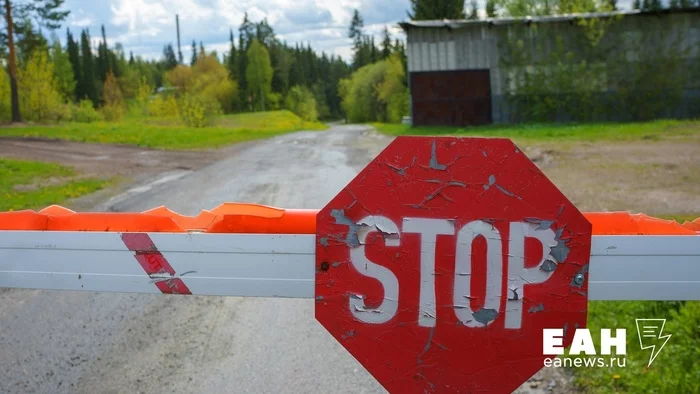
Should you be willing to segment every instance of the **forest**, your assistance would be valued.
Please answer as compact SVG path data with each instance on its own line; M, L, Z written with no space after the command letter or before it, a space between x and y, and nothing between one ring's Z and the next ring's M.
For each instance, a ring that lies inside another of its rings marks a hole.
M176 118L188 126L207 126L217 114L289 109L305 120L345 120L351 122L378 122L397 123L410 112L406 70L406 48L403 37L392 37L387 24L379 40L367 33L361 13L356 9L347 28L347 39L352 42L352 60L314 50L309 43L289 43L280 39L266 19L254 21L246 15L239 26L229 30L229 50L224 53L208 50L203 42L191 41L192 58L184 59L181 48L166 41L159 59L142 58L118 43L109 46L108 33L103 25L96 41L89 30L75 31L61 28L71 11L63 9L63 0L4 0L6 26L0 37L0 57L3 61L5 72L0 75L0 122L117 121L128 115ZM407 15L411 20L482 18L617 10L616 0L487 0L484 9L478 9L476 0L410 0L409 10L397 10L397 18ZM663 7L659 0L636 0L632 6L642 9L655 10ZM695 7L700 0L672 0L667 7Z
M288 43L279 39L267 20L253 21L246 14L239 27L229 31L229 50L224 53L208 50L203 42L192 41L192 57L184 59L180 48L170 42L164 45L161 59L147 59L134 54L119 43L109 46L108 33L103 24L98 40L94 40L89 30L75 31L63 29L64 39L60 39L61 26L70 12L61 10L62 0L37 0L25 2L12 1L11 24L3 36L0 56L6 61L6 72L0 75L0 120L4 122L117 121L128 115L178 118L188 126L207 126L217 114L288 109L308 121L346 119L356 121L372 120L397 121L407 112L408 95L405 78L405 48L402 39L392 39L387 26L380 43L365 33L363 18L356 9L347 36L353 41L354 57L350 63L336 55L315 51L309 43ZM371 101L359 98L369 92ZM371 109L371 115L364 112L364 106Z

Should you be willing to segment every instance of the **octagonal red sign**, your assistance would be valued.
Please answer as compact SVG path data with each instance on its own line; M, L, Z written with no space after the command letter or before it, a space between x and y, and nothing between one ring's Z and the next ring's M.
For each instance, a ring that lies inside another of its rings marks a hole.
M389 391L398 393L421 392L511 392L541 368L547 355L543 354L542 337L544 328L564 328L564 345L570 343L575 328L585 327L587 310L587 266L590 254L591 224L514 144L506 139L398 137L319 213L317 223L316 319Z

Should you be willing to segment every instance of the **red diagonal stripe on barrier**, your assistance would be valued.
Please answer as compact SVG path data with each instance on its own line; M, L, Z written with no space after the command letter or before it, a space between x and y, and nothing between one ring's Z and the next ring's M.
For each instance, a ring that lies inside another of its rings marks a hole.
M162 293L167 294L183 294L187 295L192 294L190 290L180 278L176 278L176 272L166 259L159 251L147 233L126 233L121 235L122 240L129 250L135 252L135 258L150 277L157 275L155 284ZM159 277L161 274L163 278Z

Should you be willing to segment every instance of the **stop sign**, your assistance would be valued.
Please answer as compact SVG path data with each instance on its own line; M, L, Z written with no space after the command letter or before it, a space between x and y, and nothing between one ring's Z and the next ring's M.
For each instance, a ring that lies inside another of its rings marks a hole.
M553 356L543 354L543 328L564 328L564 346L570 343L575 328L585 327L587 310L587 265L590 254L591 224L514 144L506 139L398 137L318 214L317 223L316 319L390 392L511 392L543 367L544 358Z

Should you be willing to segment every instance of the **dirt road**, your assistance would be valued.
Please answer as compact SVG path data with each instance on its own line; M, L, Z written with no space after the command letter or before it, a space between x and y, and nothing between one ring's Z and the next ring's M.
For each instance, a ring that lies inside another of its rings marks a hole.
M313 320L313 301L307 300L246 299L53 292L14 290L0 293L0 393L147 393L350 392L379 392L382 388ZM228 159L166 183L149 185L109 203L114 210L143 210L162 204L182 213L191 214L227 201L245 201L286 207L321 208L390 141L359 126L346 126L324 133L297 133L254 144Z
M0 393L288 393L375 393L383 390L356 361L339 346L313 318L313 301L305 300L211 298L7 290L0 290ZM177 175L164 175L147 184L129 187L128 192L91 208L102 210L139 211L163 204L183 214L193 214L226 201L241 201L296 208L320 208L329 200L390 141L362 126L337 126L327 132L300 132L236 148L236 154L220 153L224 159L197 171L196 164ZM573 155L580 150L552 151L558 148L546 145L525 150L581 209L624 209L624 201L633 209L661 208L669 212L697 212L697 177L700 161L688 144L679 143L673 146L671 159L656 147L652 153L647 145L626 145L623 158L610 165L606 147L590 148L579 156ZM559 370L544 370L519 391L528 393L567 392L566 377ZM656 182L673 178L687 181L666 194L653 193ZM594 197L582 193L576 183L590 178L590 186L599 192ZM619 166L620 160L634 161L643 156L645 165ZM621 195L640 186L649 187L644 194ZM603 189L611 183L594 182L592 178L614 180L614 191ZM672 160L675 167L665 166L663 160Z

